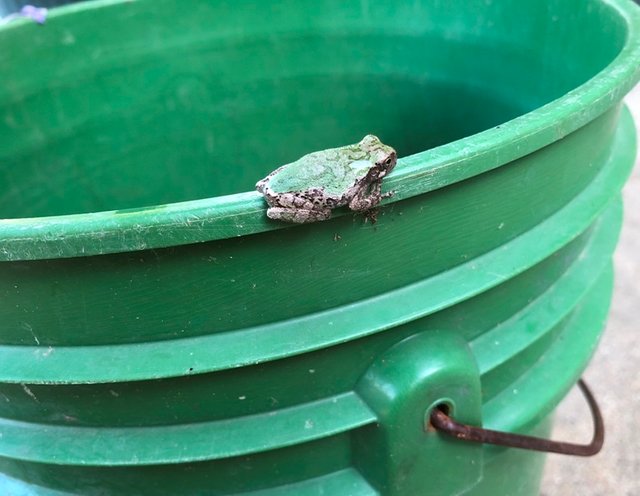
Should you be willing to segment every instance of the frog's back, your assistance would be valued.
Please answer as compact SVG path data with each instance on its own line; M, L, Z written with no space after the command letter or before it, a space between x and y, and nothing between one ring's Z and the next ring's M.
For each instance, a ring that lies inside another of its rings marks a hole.
M313 188L321 188L328 195L340 197L358 180L367 174L372 165L366 153L354 146L326 150L309 154L294 162L284 165L269 181L269 189L275 193L300 192Z

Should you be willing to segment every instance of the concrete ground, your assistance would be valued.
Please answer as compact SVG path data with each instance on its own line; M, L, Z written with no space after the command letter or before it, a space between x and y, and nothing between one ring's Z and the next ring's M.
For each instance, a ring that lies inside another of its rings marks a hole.
M606 435L604 448L597 456L590 458L565 457L560 455L549 455L541 491L544 496L569 495L592 496L601 495L640 496L640 260L640 159L637 159L634 171L624 190L625 215L621 238L614 258L616 279L611 311L606 331L595 355L584 376L599 401L605 419ZM591 420L586 405L579 392L574 389L558 408L553 438L560 440L586 441L590 438ZM640 128L640 85L626 99L635 117L636 125Z

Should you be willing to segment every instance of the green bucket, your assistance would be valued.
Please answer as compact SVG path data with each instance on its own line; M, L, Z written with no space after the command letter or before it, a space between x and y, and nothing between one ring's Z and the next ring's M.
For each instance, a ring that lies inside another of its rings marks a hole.
M611 259L621 224L620 192L635 159L635 127L621 100L640 78L640 10L628 0L345 2L339 0L263 2L108 1L54 8L44 26L22 19L0 26L0 282L0 493L15 495L302 495L537 494L544 455L453 440L424 426L432 406L446 401L459 421L503 431L547 435L552 412L585 368L603 329L612 290ZM375 225L345 210L317 224L290 225L267 219L265 202L252 186L269 171L310 151L356 142L369 132L396 148L401 159L384 186L396 194L382 205Z

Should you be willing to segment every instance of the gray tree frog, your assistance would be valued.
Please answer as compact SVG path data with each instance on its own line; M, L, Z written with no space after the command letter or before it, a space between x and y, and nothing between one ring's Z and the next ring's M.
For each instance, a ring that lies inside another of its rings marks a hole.
M332 209L346 205L353 211L366 211L378 205L381 199L392 196L392 192L381 194L382 179L396 166L397 154L393 148L382 143L376 136L367 135L358 143L337 148L314 152L306 155L294 162L281 166L256 184L256 189L263 194L269 206L267 213L268 218L297 223L307 223L329 219L332 213Z

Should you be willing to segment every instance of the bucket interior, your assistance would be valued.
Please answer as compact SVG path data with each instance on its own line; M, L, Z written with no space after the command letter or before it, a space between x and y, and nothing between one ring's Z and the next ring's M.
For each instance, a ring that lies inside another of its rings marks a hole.
M250 191L267 172L310 151L355 142L368 133L376 134L402 157L475 134L545 105L588 80L612 61L624 43L625 27L608 6L595 2L538 1L437 1L381 5L331 2L310 5L304 2L227 6L207 2L184 9L179 2L96 2L60 9L42 27L22 21L0 29L0 218L32 217L141 207Z

